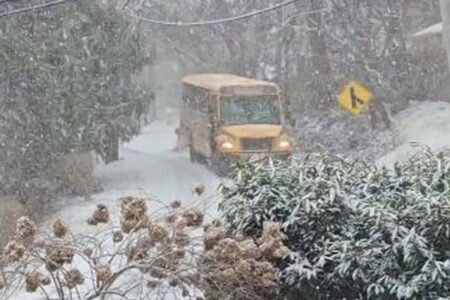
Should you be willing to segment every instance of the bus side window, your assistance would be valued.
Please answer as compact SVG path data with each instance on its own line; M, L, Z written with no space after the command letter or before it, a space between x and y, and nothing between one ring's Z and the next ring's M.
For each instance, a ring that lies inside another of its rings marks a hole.
M189 106L189 100L188 96L189 88L187 85L183 85L182 96L182 105L183 109L187 109Z
M190 86L186 86L184 94L185 96L185 101L184 101L186 109L195 111L195 94L192 87Z
M199 96L199 111L203 114L208 115L209 113L209 107L210 103L208 95L208 93L206 90L202 90Z

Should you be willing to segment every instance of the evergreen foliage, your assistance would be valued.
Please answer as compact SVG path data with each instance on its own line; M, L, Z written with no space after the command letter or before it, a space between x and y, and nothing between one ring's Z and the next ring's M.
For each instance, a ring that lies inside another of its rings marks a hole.
M397 164L393 171L362 163L339 159L334 157L309 156L291 164L284 162L274 162L257 166L241 165L233 179L233 184L222 188L224 199L221 206L229 230L249 236L259 236L264 222L269 220L281 223L286 237L285 243L295 254L289 259L279 263L283 270L279 275L285 287L290 293L306 299L445 299L450 298L450 286L448 280L450 272L450 160L444 154L436 155L429 153L413 157L407 162Z
M25 184L38 177L63 155L70 153L80 153L94 150L106 159L113 139L127 140L140 131L139 117L145 112L146 103L150 98L132 79L149 60L140 42L140 36L130 21L112 7L100 5L97 1L82 1L62 5L49 10L28 13L14 18L7 18L0 23L0 93L0 176L10 185Z

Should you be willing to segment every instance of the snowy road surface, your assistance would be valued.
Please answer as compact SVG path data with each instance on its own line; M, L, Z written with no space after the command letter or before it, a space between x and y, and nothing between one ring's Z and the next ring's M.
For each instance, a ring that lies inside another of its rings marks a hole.
M97 175L105 192L94 195L93 200L88 202L81 199L68 201L63 205L67 206L56 215L70 225L76 225L77 230L85 229L87 219L97 203L104 203L113 210L118 208L118 199L123 196L137 196L151 199L149 203L150 209L156 213L165 205L176 199L182 200L185 207L194 206L205 211L208 217L217 217L217 199L216 190L220 180L205 167L191 164L187 152L176 152L176 137L174 131L177 125L176 114L172 114L144 129L143 133L130 142L122 146L121 153L121 160L106 166L100 166L97 171ZM419 151L421 147L428 147L436 151L450 149L450 103L438 102L428 102L415 104L395 117L394 123L401 142L400 146L376 162L380 165L392 166L395 161L405 159ZM199 182L207 186L206 195L200 198L192 193L192 187Z
M415 154L423 148L427 147L434 151L442 151L450 149L450 103L446 102L425 102L416 104L397 115L394 121L401 143L399 147L378 160L379 165L391 166L397 161L406 159Z
M149 208L153 215L160 216L162 208L174 200L179 199L183 201L184 207L196 207L205 212L208 219L217 217L217 187L220 182L216 176L204 167L190 163L187 153L175 151L176 139L174 132L176 125L176 117L158 121L145 129L141 135L123 146L121 150L121 160L106 166L100 166L97 171L97 176L101 182L104 192L94 195L91 201L80 199L65 200L63 207L53 218L60 218L71 227L73 234L94 232L96 228L88 226L86 222L98 203L106 204L111 210L113 218L117 218L119 205L118 199L123 196L136 196L148 199ZM450 103L429 102L415 105L396 116L394 122L402 143L399 147L378 161L382 165L391 165L397 160L405 159L421 149L410 143L416 143L422 146L427 146L436 151L450 149ZM206 186L206 193L202 198L192 194L192 187L199 182ZM19 292L14 295L15 299L37 300L41 299L38 295ZM177 299L177 296L173 296L166 299Z
M218 178L203 166L193 165L190 161L187 153L175 151L176 143L175 129L177 124L175 115L165 117L165 121L158 121L143 130L142 134L121 148L121 159L114 163L99 167L96 174L101 182L104 192L93 195L93 200L73 199L64 201L61 209L43 227L50 227L54 220L59 218L71 228L71 232L77 235L97 234L110 225L94 227L87 224L88 219L99 202L109 207L114 223L118 225L119 198L125 196L134 196L146 198L150 214L156 218L161 217L166 206L176 199L182 200L184 208L197 208L206 213L206 221L217 217L217 187L220 182ZM166 287L159 290L155 295L154 299L160 299L173 300L181 298L181 289ZM12 294L8 299L38 300L42 299L42 295L36 293L31 294L21 290ZM90 278L90 267L82 260L76 257L76 264L86 278ZM206 188L205 193L202 197L192 194L192 188L199 183L204 184ZM111 240L110 250L114 252L114 247ZM125 277L125 280L133 280L133 277ZM80 289L81 295L88 291ZM52 295L56 295L56 291L51 291ZM122 299L110 297L108 299Z
M120 161L104 166L99 166L96 173L104 192L93 195L93 199L89 201L83 199L69 200L64 203L63 207L54 218L61 218L64 222L72 227L75 232L86 232L88 226L86 222L98 203L102 203L108 206L117 218L118 214L114 213L119 207L118 198L126 196L136 196L148 199L149 210L153 215L160 214L163 207L175 200L181 200L184 207L195 207L205 212L207 218L215 218L217 214L217 188L220 181L213 173L203 166L191 164L187 152L179 152L175 150L176 144L176 136L174 132L177 125L176 117L172 114L163 121L159 120L143 130L142 134L121 147ZM201 197L193 194L192 189L199 182L206 186L205 194Z

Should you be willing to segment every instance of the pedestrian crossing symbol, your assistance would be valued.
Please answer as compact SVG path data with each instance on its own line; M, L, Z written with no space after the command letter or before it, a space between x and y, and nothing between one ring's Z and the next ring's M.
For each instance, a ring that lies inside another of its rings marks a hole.
M345 87L342 91L339 96L339 104L341 107L355 116L362 114L365 110L368 105L371 101L373 97L372 93L366 88L359 83L355 81L350 81Z

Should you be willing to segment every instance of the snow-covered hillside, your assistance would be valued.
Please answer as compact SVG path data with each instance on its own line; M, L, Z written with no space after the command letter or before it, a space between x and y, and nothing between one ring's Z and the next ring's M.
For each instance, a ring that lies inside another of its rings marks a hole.
M428 148L434 151L444 151L450 148L450 103L442 102L425 102L416 104L397 115L394 119L395 126L401 143L400 146L377 161L378 165L392 166L396 161L406 159L413 155L424 148Z

